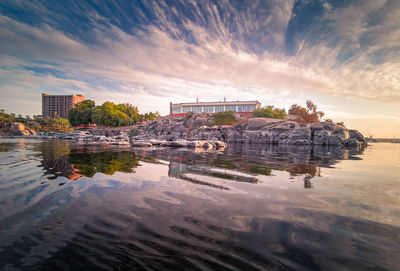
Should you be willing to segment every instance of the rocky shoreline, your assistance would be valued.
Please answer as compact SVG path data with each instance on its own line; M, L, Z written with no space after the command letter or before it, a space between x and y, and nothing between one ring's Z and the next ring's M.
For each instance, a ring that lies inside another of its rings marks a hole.
M37 133L33 135L22 132L14 135L35 138L50 138L72 140L82 144L108 144L122 146L147 147L156 146L216 149L226 147L227 143L271 144L278 145L301 145L346 146L362 147L368 145L362 134L355 130L350 130L345 127L326 122L314 123L299 123L294 121L263 118L250 118L246 124L240 124L233 126L211 126L212 114L204 113L182 116L166 116L145 124L137 125L127 128L96 128L83 131L76 131L72 133Z

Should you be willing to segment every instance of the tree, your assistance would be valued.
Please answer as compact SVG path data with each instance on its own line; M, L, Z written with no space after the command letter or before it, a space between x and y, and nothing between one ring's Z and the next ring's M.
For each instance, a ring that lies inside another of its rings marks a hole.
M160 117L161 116L157 110L155 113L154 113L150 111L150 112L140 115L140 121L146 121L153 120Z
M140 119L140 115L137 107L132 105L128 103L123 103L125 104L118 104L116 107L118 110L126 114L129 118L129 124L137 123Z
M69 122L74 126L83 125L87 125L93 122L92 120L92 116L95 106L95 102L91 100L85 100L75 105L74 108L70 109L68 115Z
M120 107L115 105L114 103L110 102L106 102L101 105L102 106L97 106L94 110L92 116L93 122L99 125L112 126L124 126L129 124L130 119L127 114L117 109L118 108L122 108Z
M287 117L286 110L284 109L274 108L274 106L270 105L263 108L257 109L253 112L253 116L257 117L261 117L279 119L283 119Z
M291 115L296 115L301 117L305 122L310 123L316 123L320 121L320 120L324 115L325 114L321 111L317 111L317 107L312 101L308 100L307 99L306 106L308 108L305 108L296 104L292 105L288 112L290 116Z

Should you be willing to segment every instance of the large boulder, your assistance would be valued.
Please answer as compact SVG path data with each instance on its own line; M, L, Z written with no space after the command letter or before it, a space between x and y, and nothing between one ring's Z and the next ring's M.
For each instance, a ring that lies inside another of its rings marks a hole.
M225 142L232 143L238 143L242 142L242 131L239 126L234 126L236 127L230 126L222 126L220 127L221 137L219 139Z
M345 144L346 142L350 137L349 135L349 131L345 128L340 126L335 125L334 130L330 133L329 140L329 145L334 145L341 146Z
M222 135L221 134L221 128L217 126L212 127L204 126L200 127L200 128L190 131L188 138L191 140L202 140L217 139L221 139Z
M349 135L351 140L352 139L359 141L362 145L366 145L367 143L366 139L364 137L359 131L355 130L349 130Z
M17 136L32 135L36 135L35 131L27 127L21 123L17 122L12 122L9 128L9 135L12 136Z
M292 131L289 136L285 139L280 141L279 143L282 144L303 145L308 145L312 144L312 142L311 129L305 125L304 124L299 126L298 126L294 129Z
M272 124L277 123L283 122L283 121L279 119L265 118L259 117L255 117L257 118L249 118L248 121L248 129L251 130L258 130L263 128L267 126Z

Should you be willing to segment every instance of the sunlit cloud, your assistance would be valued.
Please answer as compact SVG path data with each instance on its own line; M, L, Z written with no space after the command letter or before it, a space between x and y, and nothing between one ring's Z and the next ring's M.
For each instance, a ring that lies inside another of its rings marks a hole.
M0 3L0 89L2 98L11 96L38 98L35 105L24 109L26 113L40 113L40 92L61 93L82 93L99 103L108 100L135 103L142 111L157 110L166 115L169 101L183 102L198 97L202 100L241 99L258 99L264 104L274 104L287 107L291 103L298 103L308 98L318 99L323 104L338 97L358 101L373 101L379 103L400 103L400 31L400 5L398 1L361 1L338 6L332 1L249 1L245 6L233 1L177 1L169 5L164 1L150 2L144 1L141 5L125 2L107 4L71 2L69 9L65 8L66 3L56 3L52 5L11 2ZM33 13L30 20L19 16L14 10ZM346 107L337 110L355 115L357 108ZM8 103L3 103L2 107L9 108Z

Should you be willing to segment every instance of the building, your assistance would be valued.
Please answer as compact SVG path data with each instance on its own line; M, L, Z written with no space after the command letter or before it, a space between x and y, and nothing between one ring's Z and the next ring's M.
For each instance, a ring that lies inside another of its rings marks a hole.
M195 103L182 103L174 104L170 101L170 115L184 115L190 112L200 113L202 112L213 113L227 111L233 111L239 113L244 113L251 112L255 110L260 108L260 102L256 101L227 101L224 97L224 101L214 102L198 102L198 98Z
M76 105L76 104L85 100L85 97L82 95L49 95L43 92L42 97L42 117L54 117L56 114L63 118L68 118L68 111Z

